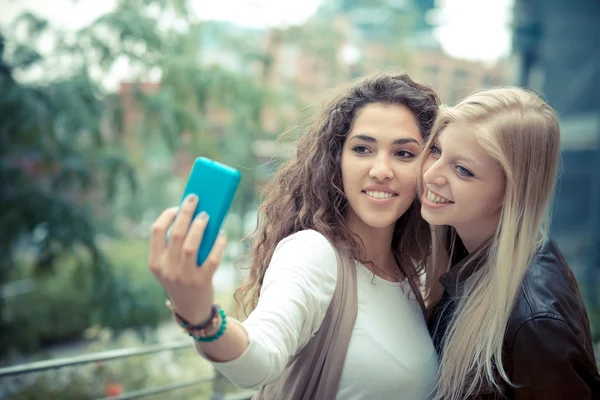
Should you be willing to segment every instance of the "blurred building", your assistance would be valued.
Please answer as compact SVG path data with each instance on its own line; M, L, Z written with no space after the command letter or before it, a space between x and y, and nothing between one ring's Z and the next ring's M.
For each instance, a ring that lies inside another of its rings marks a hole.
M324 0L313 17L317 19L330 19L339 16L343 16L348 19L352 26L366 39L373 42L383 42L395 40L389 34L391 30L398 30L403 28L399 26L400 23L405 27L405 33L411 36L417 36L422 33L429 34L433 26L428 22L427 13L435 7L434 0Z
M434 8L434 0L409 0L405 1L389 0L370 1L358 0L326 0L309 21L327 21L340 35L333 51L337 54L334 59L326 59L303 51L297 44L281 43L274 56L272 84L277 85L289 84L309 104L321 99L327 90L354 78L378 71L391 72L406 71L416 80L432 86L440 96L444 103L453 104L474 90L483 87L507 84L506 62L502 61L495 65L489 65L479 62L454 58L444 53L438 41L433 35L433 27L427 21L427 13ZM270 32L268 38L274 33Z
M514 79L516 84L534 89L544 94L550 104L559 114L561 121L561 136L563 156L553 222L553 232L579 276L590 286L587 291L589 301L597 301L592 299L599 288L597 275L600 268L600 63L600 0L515 0L513 24L513 50L512 63L517 74Z
M508 84L507 69L507 63L503 60L494 65L487 65L481 62L456 58L449 56L438 49L416 49L411 53L410 62L406 69L413 79L424 83L432 87L439 95L443 103L453 105L477 89L504 85Z
M415 80L431 86L446 104L455 104L475 89L508 84L507 62L503 60L494 65L487 65L481 62L455 58L448 55L438 47L412 47L403 49L401 54L393 52L398 51L383 43L370 42L355 44L348 42L339 42L337 64L333 70L331 64L327 68L320 66L324 62L318 58L300 51L294 46L283 45L275 58L273 84L292 84L305 102L312 103L321 99L326 91L340 84L361 76L379 71L388 72L396 72L405 71Z

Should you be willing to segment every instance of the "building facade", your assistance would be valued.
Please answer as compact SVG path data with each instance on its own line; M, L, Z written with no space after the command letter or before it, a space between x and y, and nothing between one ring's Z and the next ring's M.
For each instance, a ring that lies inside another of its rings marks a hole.
M600 257L600 0L515 0L513 24L513 53L511 62L517 72L513 83L541 92L559 115L561 121L562 163L554 210L553 233L581 281L588 303L598 304Z

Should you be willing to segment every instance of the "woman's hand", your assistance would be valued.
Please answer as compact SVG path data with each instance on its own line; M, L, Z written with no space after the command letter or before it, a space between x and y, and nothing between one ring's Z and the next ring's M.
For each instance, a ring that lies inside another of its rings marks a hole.
M222 257L226 243L225 235L219 235L209 255L201 267L197 266L197 254L209 216L201 212L192 222L192 217L196 208L198 200L196 195L189 195L182 204L177 215L178 208L171 208L164 211L154 223L150 239L149 260L149 268L167 293L174 307L179 315L191 324L196 325L202 323L210 317L214 296L212 279ZM173 222L173 227L169 241L167 242L167 231Z

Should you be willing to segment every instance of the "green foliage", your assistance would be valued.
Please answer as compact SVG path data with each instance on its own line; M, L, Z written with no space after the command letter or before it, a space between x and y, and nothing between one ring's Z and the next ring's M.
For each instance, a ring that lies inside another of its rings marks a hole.
M99 243L99 232L110 236L133 233L137 238L149 229L148 223L164 208L174 204L172 167L175 154L183 148L194 157L202 155L234 164L244 170L244 180L235 207L245 211L253 205L255 193L254 170L257 161L251 151L252 140L262 135L260 115L266 103L272 99L263 82L255 80L254 69L269 65L269 59L260 49L255 36L233 33L221 24L199 22L190 16L187 1L145 0L121 0L115 9L76 32L64 32L30 13L20 16L0 37L0 142L0 173L3 189L0 194L0 285L23 276L35 281L34 292L0 302L3 317L0 323L0 355L13 345L22 350L33 350L42 344L72 338L94 323L119 328L157 324L164 312L163 295L155 296L157 285L148 273L133 275L126 271L130 264L113 264ZM133 128L123 123L126 109L121 96L107 91L102 81L118 63L126 61L133 72L134 104L140 115ZM242 69L231 69L201 59L212 46L235 55ZM215 119L213 113L224 110L233 114L225 124ZM142 84L158 77L160 84L155 90L145 91ZM43 37L54 37L50 49L40 50ZM11 335L17 325L25 327L27 335ZM28 314L14 313L20 303L27 305ZM38 328L37 320L50 322L51 329ZM135 264L145 264L147 254L139 254ZM58 316L58 310L70 310Z
M146 268L147 246L145 242L137 241L119 241L105 245L104 249L110 256L112 282L109 289L103 292L110 293L110 297L98 300L94 295L97 281L90 268L85 268L85 253L81 251L80 258L64 255L58 261L62 267L50 275L35 275L32 268L21 267L21 274L18 278L32 279L36 290L23 295L6 299L4 306L4 319L8 326L1 336L3 349L13 348L25 352L37 351L41 346L79 339L85 330L92 326L106 326L117 331L128 328L153 328L170 316L164 305L165 297L164 292Z
M98 304L102 298L109 297L112 279L110 267L97 244L94 214L102 209L103 200L113 198L115 180L124 178L129 181L131 187L135 186L134 173L125 159L107 152L101 132L102 121L106 113L101 90L82 69L49 80L16 78L29 75L44 67L47 60L32 47L49 28L46 22L27 13L16 22L15 31L27 32L25 37L0 37L0 91L4 94L0 98L0 173L2 184L0 201L0 285L8 282L13 276L25 275L42 278L55 273L56 266L61 264L67 254L71 254L76 271L60 271L73 274L74 279L89 275L94 281L83 298ZM30 298L33 302L25 308L32 317L25 321L11 319L10 306L0 299L0 307L3 317L0 323L0 355L8 350L14 338L18 340L22 349L33 349L39 343L45 342L49 336L72 337L83 322L77 314L55 314L71 308L75 310L89 306L82 298L65 299L61 288L56 286L60 279L41 286ZM45 332L36 326L57 317L63 330ZM29 323L34 324L38 337L27 334L10 335L18 326L11 323L23 324L21 328L30 329ZM28 271L17 271L22 257L27 257ZM55 308L45 309L49 298L53 299Z
M123 173L134 184L134 174L124 159L104 152L100 126L104 108L99 98L98 88L84 75L80 74L47 83L21 83L13 77L23 69L33 67L32 63L22 61L40 58L22 56L24 52L35 53L22 46L14 46L12 52L0 48L0 56L5 67L0 80L3 95L0 99L0 140L4 143L0 150L2 184L5 189L0 196L0 207L3 211L0 221L2 236L0 243L0 282L4 281L17 253L23 244L37 247L36 266L41 270L51 268L58 256L79 246L84 246L91 256L95 265L101 264L102 260L95 242L91 204L86 198L102 178L107 179L109 185ZM39 241L32 238L37 229ZM4 43L4 38L0 37L0 43Z
M108 397L110 394L127 393L137 390L150 388L202 377L212 376L212 367L196 354L190 344L190 349L157 353L152 355L138 356L114 361L93 363L58 369L11 378L0 379L0 384L2 388L3 398L25 400L45 400L50 398L71 399L76 400ZM104 338L84 350L85 352L92 352L131 347L137 347L151 342L142 340L132 332L127 332L114 339L108 332L103 332ZM211 390L211 383L207 383L147 397L152 400L157 400L167 398L175 400L194 398L207 398Z
M148 255L146 241L124 240L126 241L115 241L108 245L106 251L111 253L111 261L116 267L116 284L114 288L114 300L105 299L104 307L111 311L103 313L103 317L97 321L99 325L110 327L115 330L143 327L155 327L171 315L165 307L165 293L149 271L146 263Z
M30 351L37 350L42 345L58 338L67 339L73 339L90 324L91 289L92 283L89 276L82 276L78 273L77 262L73 259L68 261L60 258L64 264L57 274L35 278L34 283L35 290L28 294L7 299L4 305L4 319L8 326L2 335L2 348L18 349L22 351ZM29 278L26 274L23 278Z

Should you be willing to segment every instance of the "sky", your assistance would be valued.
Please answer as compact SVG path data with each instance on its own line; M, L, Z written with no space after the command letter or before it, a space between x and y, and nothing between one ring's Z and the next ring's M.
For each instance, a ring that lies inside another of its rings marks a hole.
M455 57L491 63L509 54L511 41L509 28L511 7L514 0L436 0L438 10L432 17L438 26L434 32L446 53ZM321 0L192 0L195 12L200 18L226 20L245 26L261 27L302 22L316 10ZM0 24L5 24L25 10L33 11L65 28L77 28L83 26L115 6L115 0L0 0Z

